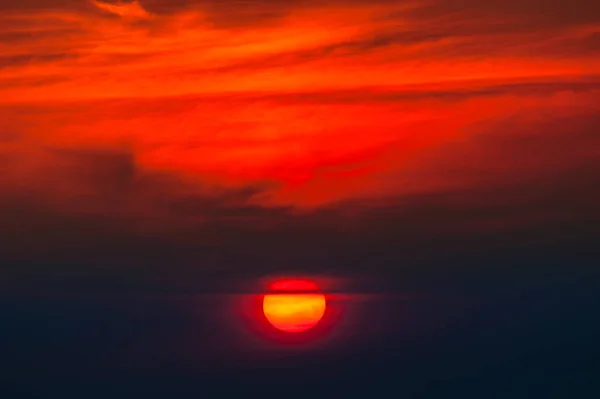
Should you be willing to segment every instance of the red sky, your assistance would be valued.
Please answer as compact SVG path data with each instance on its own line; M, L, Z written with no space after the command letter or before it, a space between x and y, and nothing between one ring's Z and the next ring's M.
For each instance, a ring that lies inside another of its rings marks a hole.
M346 226L359 209L402 208L394 223L413 226L416 231L496 229L505 226L588 219L597 216L591 197L600 161L599 107L600 101L600 6L583 0L553 2L505 0L352 1L200 0L143 0L130 3L66 0L0 0L0 187L10 257L34 251L45 254L44 233L75 217L79 226L113 219L139 234L167 234L187 228L202 230L206 223L242 223L245 229L261 228L301 212L321 220L321 211L345 209L336 223ZM226 245L210 233L195 233L193 242ZM426 207L438 195L444 196L422 221L413 207ZM39 208L53 221L39 221L28 207Z

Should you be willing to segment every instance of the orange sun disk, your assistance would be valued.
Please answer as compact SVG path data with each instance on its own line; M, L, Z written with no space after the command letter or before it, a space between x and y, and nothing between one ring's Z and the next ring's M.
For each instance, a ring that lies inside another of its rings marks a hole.
M317 288L315 283L302 280L280 280L271 285L271 289L286 291L294 291L294 293L276 292L265 295L263 299L263 313L271 325L280 331L294 333L302 332L310 329L318 324L324 316L326 307L326 300L324 294L313 291ZM307 290L314 292L297 292Z

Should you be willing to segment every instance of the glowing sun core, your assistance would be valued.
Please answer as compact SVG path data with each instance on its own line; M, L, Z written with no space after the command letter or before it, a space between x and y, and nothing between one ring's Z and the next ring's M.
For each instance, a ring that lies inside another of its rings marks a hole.
M263 302L263 311L266 318L272 326L281 331L288 332L300 332L305 331L315 326L323 318L326 307L326 300L323 294L316 293L298 294L276 294L265 294Z

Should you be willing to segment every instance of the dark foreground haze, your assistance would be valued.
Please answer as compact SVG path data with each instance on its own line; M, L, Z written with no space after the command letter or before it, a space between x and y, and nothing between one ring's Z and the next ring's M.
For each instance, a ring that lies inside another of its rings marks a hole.
M275 394L279 397L333 398L349 395L354 397L459 398L595 398L600 392L598 373L600 366L600 320L598 286L590 273L568 274L532 278L524 275L463 283L458 291L458 281L412 291L406 282L391 289L391 283L370 279L370 287L355 285L356 293L332 293L329 306L343 311L327 334L302 343L282 343L256 333L245 317L243 304L257 293L137 294L84 294L5 297L0 303L4 326L0 333L6 398L31 397L91 398L124 397L162 398L167 397L220 397L229 393L242 397L254 394ZM238 286L251 286L255 281L237 281ZM336 279L350 286L352 281Z

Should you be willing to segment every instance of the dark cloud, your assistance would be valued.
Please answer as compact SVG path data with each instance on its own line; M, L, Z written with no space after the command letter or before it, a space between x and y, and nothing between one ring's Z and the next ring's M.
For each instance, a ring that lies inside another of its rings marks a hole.
M600 53L600 32L591 32L591 33L575 38L559 38L554 41L547 43L542 43L537 46L531 51L537 56L569 57L587 57L598 56Z
M230 27L243 26L268 23L278 19L298 6L298 2L282 2L266 1L240 0L210 1L202 0L198 1L186 0L177 0L173 2L167 2L163 0L147 0L142 2L143 6L150 12L163 13L170 13L185 9L197 7L208 13L209 21L215 25L223 28Z
M250 25L272 20L298 9L328 5L385 5L392 7L410 6L411 14L416 17L435 20L436 24L428 27L435 31L449 23L460 30L462 25L467 29L477 29L481 31L491 31L529 28L534 29L596 23L600 21L600 6L595 2L584 0L567 1L563 0L550 3L540 0L524 2L516 0L497 0L484 2L473 0L460 0L456 1L442 0L426 2L419 6L408 1L378 0L374 1L356 0L351 1L331 0L324 2L309 0L280 1L269 0L140 0L140 4L148 11L155 14L169 14L192 9L201 9L209 14L214 24L222 26ZM40 10L67 9L90 10L90 2L78 0L24 0L19 2L4 0L0 2L0 10ZM104 3L128 3L118 0L105 0ZM389 18L395 18L395 12L390 8Z
M427 31L436 31L447 22L460 31L462 25L473 34L484 32L519 30L526 28L532 30L547 27L562 27L600 22L600 6L594 2L583 0L568 1L562 0L550 3L540 0L525 2L514 0L496 0L492 1L462 0L457 1L437 0L432 2L426 2L421 6L413 6L409 8L412 15L420 18L435 19L436 24L429 26ZM321 6L325 4L350 6L354 4L373 5L387 5L391 7L399 7L411 5L409 1L378 0L374 1L357 0L351 1L330 0L324 3L310 0L281 1L267 0L225 0L221 1L205 0L142 0L141 4L149 11L157 13L171 13L200 6L209 12L217 25L228 25L261 23L293 11L298 8ZM390 17L394 17L394 12L390 9Z
M27 85L29 87L38 87L50 84L70 81L68 76L58 75L43 76L23 77L17 78L13 78L0 81L0 88L6 89L18 87L23 87L23 85Z
M496 0L483 2L476 0L462 0L454 1L438 0L413 10L415 16L428 18L439 17L445 17L446 22L455 21L456 25L460 25L464 20L473 21L485 26L484 22L492 24L487 27L491 29L497 29L503 26L516 27L528 26L532 29L547 27L563 27L584 24L596 23L600 21L600 7L597 3L584 0L567 1L563 0L550 3L540 0L524 2L516 0Z
M76 0L28 0L18 1L2 0L0 3L0 9L7 11L16 10L29 10L34 11L60 9L75 9L80 8L82 3L86 1Z
M37 29L33 27L31 29L23 30L11 30L9 26L0 27L0 41L4 43L9 43L15 46L24 45L39 42L57 37L72 37L75 35L82 34L82 30L69 28L60 29L62 28Z
M5 67L9 67L22 66L30 64L42 64L56 61L60 61L71 58L77 56L73 54L57 53L49 53L47 54L21 54L5 56L0 56L0 69Z
M268 97L263 94L263 98L271 99L283 103L345 103L394 102L410 100L422 100L433 99L443 101L462 101L472 98L481 98L502 95L529 96L544 96L561 92L593 92L600 89L600 76L581 76L575 79L561 78L550 79L546 81L530 82L517 82L513 83L486 81L472 81L472 87L449 88L414 87L395 90L389 89L370 89L343 90L275 95Z

